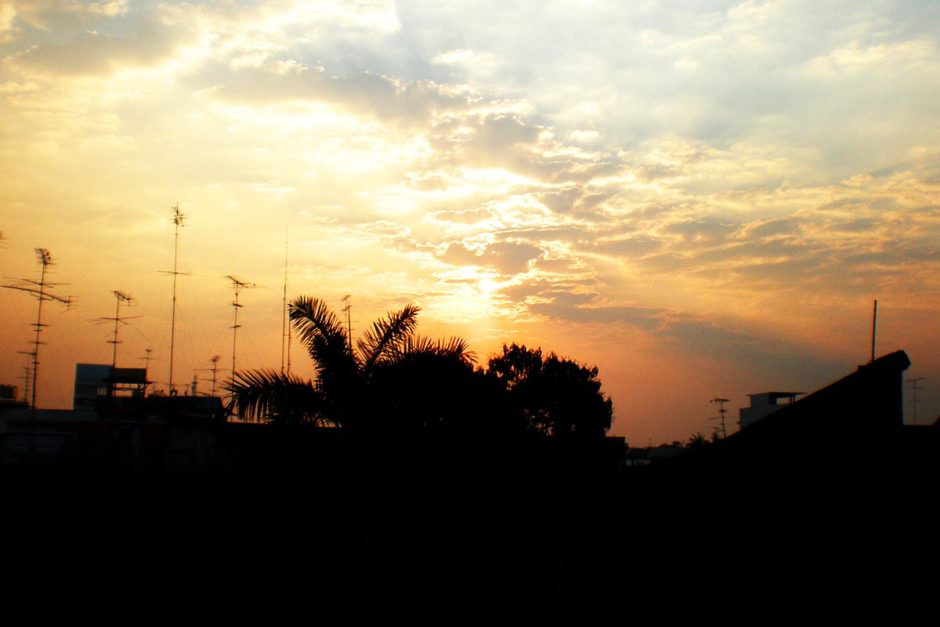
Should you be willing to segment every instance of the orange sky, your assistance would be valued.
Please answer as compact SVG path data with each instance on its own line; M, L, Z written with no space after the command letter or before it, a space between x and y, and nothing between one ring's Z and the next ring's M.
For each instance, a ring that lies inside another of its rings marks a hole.
M180 236L180 288L175 380L206 390L210 357L231 363L231 274L259 285L241 294L239 367L280 366L281 301L286 237L290 294L352 299L354 327L409 302L420 304L423 334L466 336L482 361L504 342L524 342L596 365L617 414L613 431L639 446L713 430L714 396L729 397L733 417L751 393L775 389L813 391L868 360L872 299L880 300L879 354L903 347L914 362L906 377L920 377L919 421L940 413L940 47L940 11L933 2L762 2L579 3L272 2L258 3L0 2L0 267L5 285L39 277L34 247L52 251L57 294L76 296L74 310L47 303L39 392L39 406L69 407L75 362L110 363L110 325L95 320L114 315L114 289L134 296L118 353L119 366L142 366L146 348L152 349L151 378L165 386L168 378L171 283L173 232L170 208L178 202L187 219ZM37 304L21 291L1 290L0 381L20 385ZM294 370L313 374L300 348L293 347Z

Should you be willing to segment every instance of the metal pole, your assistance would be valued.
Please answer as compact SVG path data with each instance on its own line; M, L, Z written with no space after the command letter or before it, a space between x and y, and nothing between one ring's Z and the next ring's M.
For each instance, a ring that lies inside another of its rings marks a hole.
M177 204L174 208L174 215L173 220L175 225L174 248L173 288L172 304L170 358L169 365L169 389L170 395L174 395L175 389L173 376L174 364L175 340L175 328L177 297L178 255L178 243L179 229L183 221L183 217Z

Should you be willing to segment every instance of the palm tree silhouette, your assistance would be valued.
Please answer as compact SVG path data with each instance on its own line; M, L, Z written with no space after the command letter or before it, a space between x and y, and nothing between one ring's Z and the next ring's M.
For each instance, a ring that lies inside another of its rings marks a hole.
M241 418L286 423L311 423L347 427L358 426L378 404L370 396L370 383L377 372L386 373L400 365L414 363L415 359L457 362L470 369L474 356L462 338L437 341L415 335L419 307L411 305L390 313L372 323L354 347L340 318L322 299L300 296L289 305L290 321L314 362L316 377L312 380L306 380L296 375L272 370L241 371L234 374L226 388L232 393L228 408Z

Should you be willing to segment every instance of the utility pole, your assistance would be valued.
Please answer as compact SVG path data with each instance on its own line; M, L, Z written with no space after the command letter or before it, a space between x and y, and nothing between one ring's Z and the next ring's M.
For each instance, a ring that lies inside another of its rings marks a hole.
M236 359L237 337L237 332L241 325L238 324L238 310L244 306L239 303L239 298L240 292L244 289L256 288L255 284L243 281L233 276L229 275L225 277L230 280L233 286L234 294L234 299L232 304L234 312L234 316L232 328L233 330L232 370L232 376L234 380L236 369Z
M877 320L878 302L876 298L873 307L872 327L871 340L871 354L870 363L875 360L876 350L876 342Z

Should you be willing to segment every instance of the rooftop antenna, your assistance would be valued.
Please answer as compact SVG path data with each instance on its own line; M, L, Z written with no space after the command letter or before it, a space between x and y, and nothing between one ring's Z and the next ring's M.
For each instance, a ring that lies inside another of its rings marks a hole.
M344 312L346 317L348 348L351 355L353 350L352 345L351 312L351 307L350 300L351 296L347 294L342 300L345 304L342 311Z
M145 357L141 357L137 358L145 361L145 374L149 370L149 366L150 362L154 359L152 356L152 348L145 348Z
M33 352L31 351L17 351L18 353L26 356L27 358L23 376L24 390L22 400L25 403L29 403L30 395L31 368Z
M287 229L285 229L285 250L284 273L283 289L282 310L282 326L281 349L281 373L285 373L285 355L286 357L286 372L290 374L290 350L291 336L290 325L288 320L289 314L287 299L288 275L288 244L289 242Z
M722 438L727 438L726 421L726 415L728 410L724 408L725 403L730 402L730 399L716 397L709 402L718 404L718 411L719 415L717 419L721 421Z
M185 216L179 209L178 203L172 208L173 214L172 221L175 226L174 235L174 266L172 271L163 271L163 273L173 275L173 281L172 312L171 319L171 331L170 350L169 373L169 391L170 395L175 395L174 374L175 330L177 295L177 277L181 275L188 275L189 273L178 271L178 241L180 228L184 225Z
M874 301L872 323L871 346L871 354L870 363L875 360L876 341L877 319L878 302L876 298Z
M234 378L236 370L236 361L237 333L238 329L241 325L238 324L238 310L244 306L239 303L239 298L240 292L244 289L256 288L256 284L243 281L231 275L225 277L230 280L233 286L234 294L234 299L232 304L234 312L234 318L232 327L233 331L232 369L232 377Z
M119 324L126 324L124 320L128 319L120 317L120 308L122 302L130 305L133 300L131 296L118 290L114 290L113 293L116 299L116 309L114 317L105 317L98 319L102 321L114 321L113 338L114 339L107 341L113 345L112 368L116 368L117 345L122 342L118 340Z
M1 287L27 292L38 300L37 315L37 320L34 325L35 335L32 353L31 412L31 424L29 444L30 457L32 457L33 447L33 433L35 429L37 386L39 359L39 348L43 343L40 339L43 327L48 326L42 322L42 315L43 303L48 300L57 302L66 305L67 310L71 308L72 302L71 297L60 297L46 290L59 284L47 282L46 277L49 267L54 265L50 252L44 248L36 248L35 252L41 267L40 281L26 279L22 280L28 285L5 285Z
M910 385L912 392L912 424L917 424L917 409L919 400L918 395L918 382L925 380L925 377L918 377L905 381Z
M212 376L211 381L211 396L216 397L217 381L218 363L221 358L221 355L215 355L210 359Z

